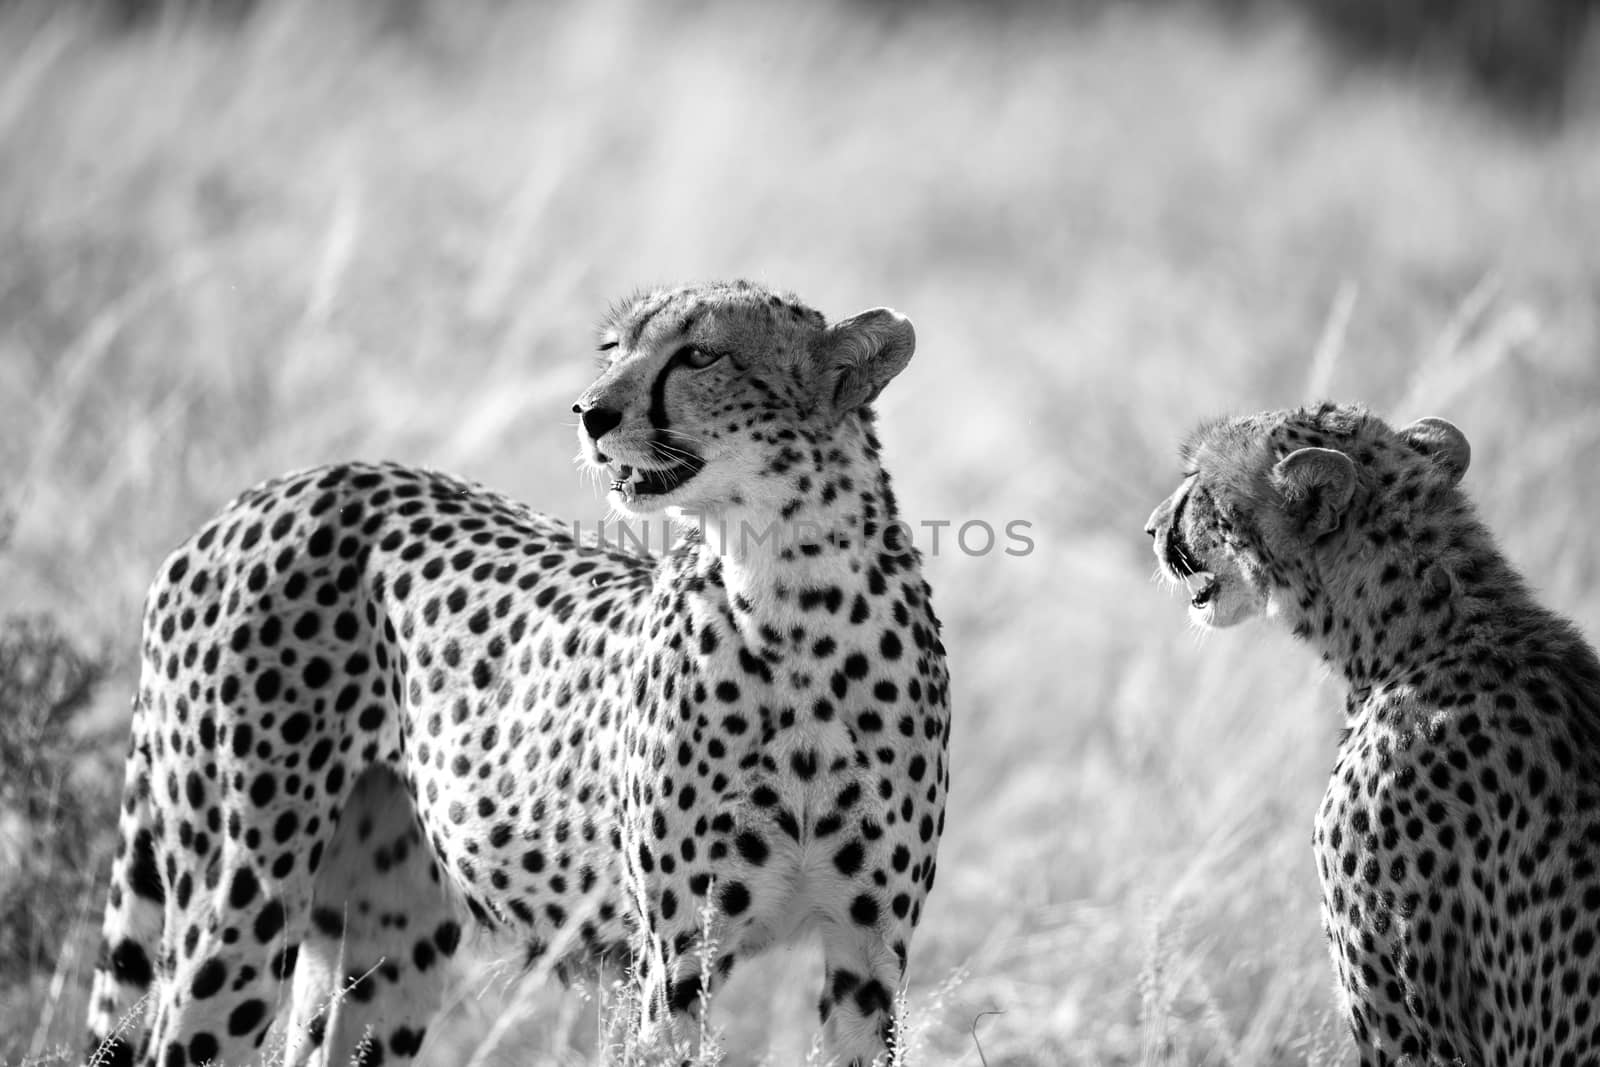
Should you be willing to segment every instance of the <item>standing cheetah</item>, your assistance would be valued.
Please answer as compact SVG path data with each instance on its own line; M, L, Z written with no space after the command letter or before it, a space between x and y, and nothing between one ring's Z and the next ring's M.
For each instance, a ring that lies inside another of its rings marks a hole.
M1571 624L1539 605L1480 523L1459 487L1471 450L1458 428L1430 417L1396 431L1357 407L1323 406L1208 423L1183 447L1184 479L1147 525L1164 574L1189 586L1194 620L1221 628L1262 613L1276 616L1315 647L1348 684L1347 719L1335 769L1316 821L1314 843L1323 889L1324 925L1362 1064L1589 1065L1600 1062L1600 661Z
M287 987L289 1064L406 1063L418 1052L465 914L574 970L630 961L669 1035L701 995L706 913L718 979L741 957L816 929L826 950L820 1006L828 1052L862 1066L892 1050L894 1000L934 872L947 786L948 684L938 622L880 462L870 403L914 353L911 323L883 308L833 324L787 296L739 282L652 292L618 306L602 330L603 371L577 403L582 453L623 513L672 515L684 534L660 560L577 540L568 527L484 489L438 473L391 465L343 464L286 476L245 493L164 562L148 598L120 832L89 1025L96 1046L147 992L154 1019L111 1041L100 1062L157 1065L252 1062Z

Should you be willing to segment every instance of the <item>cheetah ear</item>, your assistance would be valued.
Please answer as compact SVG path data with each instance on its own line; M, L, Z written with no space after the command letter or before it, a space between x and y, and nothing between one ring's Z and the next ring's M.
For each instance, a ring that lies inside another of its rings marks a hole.
M1399 430L1398 435L1412 449L1432 459L1447 476L1451 486L1459 483L1469 467L1471 455L1470 445L1462 431L1446 420L1436 417L1425 417Z
M1315 541L1339 528L1356 488L1356 473L1353 461L1344 453L1331 449L1307 447L1293 452L1277 463L1272 470L1272 482L1282 495L1285 512Z
M816 398L834 420L873 401L888 382L908 364L915 349L915 332L910 320L891 309L879 307L859 314L829 326L817 341L814 353L820 369Z

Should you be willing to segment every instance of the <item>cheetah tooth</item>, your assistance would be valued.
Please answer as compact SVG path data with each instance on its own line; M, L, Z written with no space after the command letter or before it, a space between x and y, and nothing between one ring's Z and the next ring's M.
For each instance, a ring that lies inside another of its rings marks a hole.
M1197 595L1206 590L1214 581L1214 574L1206 571L1198 571L1184 577L1184 581L1191 593Z

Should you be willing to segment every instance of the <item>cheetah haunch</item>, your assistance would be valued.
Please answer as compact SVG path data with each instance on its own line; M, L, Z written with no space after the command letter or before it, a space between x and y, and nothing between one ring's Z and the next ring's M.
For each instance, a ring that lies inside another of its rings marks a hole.
M249 1064L287 990L289 1064L407 1062L420 1048L465 913L576 970L631 960L653 1016L672 1029L703 993L700 948L709 911L716 980L740 957L818 929L827 957L820 1004L829 1053L860 1066L891 1049L895 997L934 871L947 782L948 691L943 648L916 552L897 535L895 506L868 404L913 355L910 322L883 308L832 325L791 299L742 283L653 292L619 306L602 333L603 372L578 403L582 452L621 511L680 519L682 540L660 560L576 541L567 526L449 476L391 465L342 465L286 476L245 493L165 562L148 598L122 818L90 1023L96 1045L147 991L155 1016L108 1046L110 1064Z
M1469 464L1469 443L1453 425L1431 417L1396 431L1359 408L1325 406L1208 423L1183 447L1184 480L1148 522L1162 571L1190 588L1193 619L1220 628L1260 614L1275 615L1316 648L1349 685L1346 729L1313 834L1331 954L1363 1065L1464 1063L1471 1065L1594 1064L1600 1054L1600 662L1572 625L1539 605L1495 545L1458 485Z

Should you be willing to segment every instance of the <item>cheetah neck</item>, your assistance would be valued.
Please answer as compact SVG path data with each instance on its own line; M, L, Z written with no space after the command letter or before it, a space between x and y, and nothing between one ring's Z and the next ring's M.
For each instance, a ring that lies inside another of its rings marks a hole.
M898 512L887 474L877 460L877 444L869 432L854 440L834 440L785 470L780 491L757 502L703 517L694 536L694 570L724 590L735 622L748 644L765 644L820 616L852 617L862 614L866 600L881 595L892 577L919 577L919 560L898 523Z
M1294 633L1316 647L1330 667L1343 676L1355 697L1421 686L1465 668L1491 666L1519 655L1518 645L1547 631L1553 616L1538 605L1484 528L1464 507L1414 512L1405 526L1369 527L1318 558L1280 601L1294 604L1286 613Z

